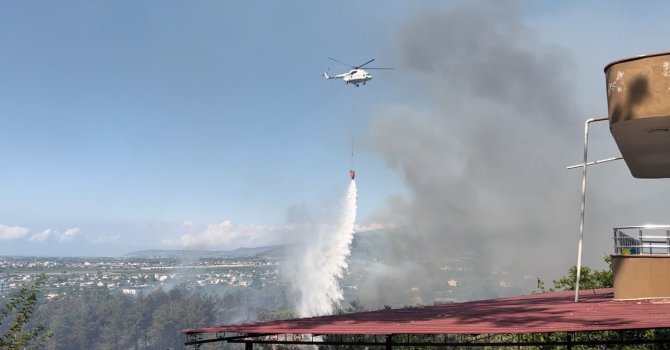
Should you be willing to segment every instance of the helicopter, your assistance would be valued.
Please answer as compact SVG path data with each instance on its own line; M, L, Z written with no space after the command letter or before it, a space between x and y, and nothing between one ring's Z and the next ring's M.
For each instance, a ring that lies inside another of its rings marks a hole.
M362 69L364 66L376 60L375 59L371 59L363 64L356 66L351 65L333 58L329 57L329 59L347 66L351 67L353 69L348 72L331 76L326 72L323 73L324 78L328 80L333 79L341 79L347 84L354 84L357 88L361 84L365 85L367 81L372 80L372 75L365 70ZM375 68L369 67L365 69L378 69L389 70L394 68Z

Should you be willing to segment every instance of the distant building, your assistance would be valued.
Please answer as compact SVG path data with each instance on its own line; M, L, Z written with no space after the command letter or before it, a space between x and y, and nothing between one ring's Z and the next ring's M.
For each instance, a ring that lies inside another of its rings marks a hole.
M251 281L245 280L240 280L239 282L239 286L244 287L249 287L251 285Z
M4 295L9 294L10 290L10 285L8 281L4 280L0 280L0 295Z
M148 288L145 286L136 286L132 287L127 287L122 289L122 293L127 295L131 295L135 296L141 294L141 292Z
M461 284L458 281L452 278L448 281L447 282L449 286L454 287L458 286Z

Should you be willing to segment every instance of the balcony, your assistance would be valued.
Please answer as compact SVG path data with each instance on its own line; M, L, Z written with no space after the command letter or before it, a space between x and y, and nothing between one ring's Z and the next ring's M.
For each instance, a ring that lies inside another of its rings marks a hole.
M614 253L612 257L612 267L614 278L614 299L624 300L633 299L670 299L670 225L645 225L641 226L634 226L614 228Z
M641 226L634 226L614 228L614 255L670 255L670 225L645 225Z

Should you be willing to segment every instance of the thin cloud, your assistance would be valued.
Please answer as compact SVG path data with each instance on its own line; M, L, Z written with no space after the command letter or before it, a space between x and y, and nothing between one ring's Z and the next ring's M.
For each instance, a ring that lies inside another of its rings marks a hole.
M186 221L182 223L184 224L182 224L184 228L191 229L195 227L195 223L193 221L189 220Z
M73 240L78 234L80 229L76 227L74 228L68 228L65 232L61 234L60 231L49 228L42 231L38 233L33 234L28 237L28 241L36 242L40 242L52 240L60 242L69 242Z
M30 229L17 226L9 226L0 224L0 240L8 240L19 239L25 237L28 233Z
M293 227L290 225L279 226L265 225L234 225L230 220L226 220L220 223L208 225L202 232L195 234L184 234L177 240L163 240L163 244L170 245L177 245L191 249L234 249L242 247L250 247L277 244L286 233L292 231ZM194 225L190 223L185 227L190 229Z
M32 235L27 239L30 241L45 241L57 234L57 232L51 229L46 229L38 233Z
M68 242L74 239L78 234L80 230L80 229L76 227L77 228L70 228L65 231L59 238L59 241L64 242Z

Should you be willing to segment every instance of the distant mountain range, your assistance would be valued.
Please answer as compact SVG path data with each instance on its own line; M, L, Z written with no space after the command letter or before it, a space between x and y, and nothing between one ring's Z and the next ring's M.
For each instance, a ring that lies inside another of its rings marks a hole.
M234 259L262 257L279 257L284 255L285 246L263 246L265 247L243 248L239 248L234 250L228 251L196 250L143 250L130 252L122 256L122 258L145 258L150 259L163 258L186 259L211 258Z
M233 259L262 257L269 258L279 258L285 256L287 248L283 245L275 245L273 246L268 246L248 248L240 248L230 251L208 250L143 250L130 252L121 256L123 258L144 258L148 259L167 258L171 258L183 260L189 259L210 258ZM363 257L368 258L376 256L380 252L377 252L380 238L387 233L384 229L355 234L352 244L352 257Z

